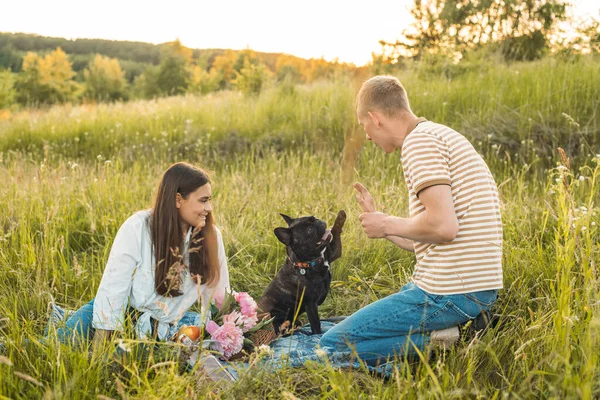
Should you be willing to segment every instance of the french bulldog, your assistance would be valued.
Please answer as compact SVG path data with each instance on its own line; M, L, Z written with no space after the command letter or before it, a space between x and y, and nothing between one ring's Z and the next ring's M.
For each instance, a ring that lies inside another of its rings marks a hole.
M317 307L323 303L329 291L331 282L330 264L342 255L341 232L346 219L346 213L342 210L338 214L332 229L328 230L325 222L312 216L307 216L294 219L284 214L280 214L288 224L287 228L279 227L274 230L275 235L286 247L287 257L285 262L258 301L259 308L272 316L275 332L279 334L282 326L289 326L291 322L306 311L313 335L321 333L321 326Z

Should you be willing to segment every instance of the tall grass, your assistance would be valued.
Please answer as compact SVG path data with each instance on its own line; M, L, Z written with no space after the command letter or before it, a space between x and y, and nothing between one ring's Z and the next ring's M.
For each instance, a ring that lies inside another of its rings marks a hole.
M345 138L353 133L356 128L354 97L360 82L343 79L336 82L323 82L304 87L285 84L272 88L251 99L232 92L216 93L201 97L190 96L128 103L55 107L49 111L26 111L0 123L0 152L23 151L38 159L44 155L89 160L100 154L109 158L119 157L127 161L142 156L151 158L198 157L199 153L216 152L218 156L226 156L252 145L256 148L287 148L297 144L315 150L341 151ZM407 89L413 110L418 114L453 127L463 133L482 149L497 152L496 157L508 162L541 162L548 166L553 160L555 149L560 145L570 154L589 159L599 144L600 130L600 77L597 58L586 57L568 62L550 58L533 63L497 64L481 62L451 67L452 72L432 66L423 65L397 72Z
M548 60L536 64L484 66L484 70L467 70L451 80L433 75L435 70L408 70L401 73L416 112L470 133L472 141L493 168L503 203L504 241L504 285L495 311L504 314L503 327L423 362L396 361L397 369L389 381L360 371L339 371L326 364L311 363L300 369L263 370L254 362L234 385L219 385L205 380L200 374L182 372L175 351L146 358L116 358L110 348L90 356L85 347L71 347L39 342L48 317L46 307L51 295L66 308L77 308L94 296L115 234L121 223L134 211L148 207L162 171L175 160L193 160L212 170L215 210L224 235L233 287L260 296L286 255L271 231L284 222L278 214L320 216L331 224L340 208L349 214L343 236L343 257L334 263L332 291L321 308L321 316L344 315L397 290L411 277L413 256L382 241L367 240L358 223L358 211L349 182L360 180L371 190L381 210L396 215L407 215L406 191L397 154L386 156L369 144L361 153L347 149L354 147L353 84L349 82L302 87L280 87L249 101L232 93L200 98L190 97L88 108L59 107L37 114L24 114L1 126L0 215L0 340L6 347L0 359L0 396L15 398L88 398L100 395L115 398L321 398L392 398L405 397L464 398L543 398L600 396L600 313L598 271L600 256L597 205L600 193L600 157L594 147L570 148L562 157L555 151L542 154L544 148L533 135L535 129L551 128L543 146L552 146L570 133L596 132L588 142L597 144L598 120L592 105L598 104L599 76L591 74L593 63L583 60L571 65ZM577 71L573 79L551 80L558 72ZM504 139L519 143L516 154Z

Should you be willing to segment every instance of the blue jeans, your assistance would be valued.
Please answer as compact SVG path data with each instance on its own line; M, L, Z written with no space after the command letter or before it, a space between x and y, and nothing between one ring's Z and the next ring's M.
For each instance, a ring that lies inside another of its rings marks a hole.
M77 340L81 340L85 341L89 340L93 337L94 331L92 324L94 299L93 299L75 312L70 314L63 325L59 325L56 330L58 340L63 343L71 343ZM199 313L193 312L186 312L177 324L177 329L183 325L192 325L199 319ZM134 318L135 310L130 307L127 313L127 317Z
M436 295L427 293L411 282L407 284L398 292L373 303L359 310L326 332L320 340L320 345L336 351L347 351L354 349L362 360L371 365L395 355L415 354L413 345L422 351L429 342L429 332L444 329L464 323L474 318L484 310L488 310L497 298L497 290L492 290L453 295Z

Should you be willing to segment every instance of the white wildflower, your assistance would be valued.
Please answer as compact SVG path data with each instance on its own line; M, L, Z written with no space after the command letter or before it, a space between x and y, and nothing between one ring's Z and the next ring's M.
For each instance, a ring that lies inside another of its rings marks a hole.
M129 346L122 340L124 339L119 339L118 343L118 347L122 350L126 352L130 352L131 350Z
M319 348L320 349L316 349L315 352L316 355L321 358L325 357L327 355L327 351L323 349Z

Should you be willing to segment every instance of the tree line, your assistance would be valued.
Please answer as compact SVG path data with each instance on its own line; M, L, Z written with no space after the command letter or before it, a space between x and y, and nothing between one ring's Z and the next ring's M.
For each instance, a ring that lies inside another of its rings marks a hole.
M126 41L124 48L135 48L137 52L127 55L127 59L121 59L122 54L115 42L97 40L88 42L97 43L109 42L104 48L109 54L96 53L83 67L75 68L72 58L83 55L89 48L84 46L66 47L78 51L72 55L60 46L48 51L46 45L63 44L63 40L44 40L53 39L20 34L15 36L16 41L7 41L8 34L0 34L0 48L11 50L0 52L0 62L5 68L0 70L0 110L15 105L34 106L83 101L123 101L133 98L152 98L190 93L201 94L228 89L236 89L248 95L258 94L267 83L273 81L288 81L294 83L311 82L320 79L329 79L336 75L351 73L356 68L351 64L329 62L321 58L308 60L284 54L259 53L249 49L241 51L226 50L220 51L198 51L186 47L178 40L158 46L145 44L139 48ZM139 63L144 67L130 79L126 74L128 62ZM21 57L18 50L30 46L40 51L28 51ZM138 53L141 49L152 49L145 59ZM155 57L155 48L159 48L159 55ZM144 64L143 59L154 62Z
M71 40L33 35L0 33L0 110L20 105L31 106L80 101L114 101L135 98L151 98L189 93L203 94L219 90L236 89L248 95L259 93L267 82L287 81L295 84L362 72L353 65L316 59L305 60L291 55L215 49L187 49L179 40L159 45L137 42L84 39ZM600 54L600 21L597 17L586 20L573 19L569 13L569 3L563 0L414 0L411 12L414 22L395 42L381 41L381 52L372 56L371 73L391 73L409 63L418 63L421 69L445 74L449 77L485 61L531 61L549 54L575 56L588 53Z
M600 54L600 15L585 17L574 17L572 6L569 1L561 0L414 0L411 12L414 21L409 28L404 30L395 42L380 41L382 48L381 53L374 57L373 62L379 66L399 64L406 60L437 59L450 59L456 63L475 54L493 55L506 62L536 60L548 54L559 54L570 56L585 54Z

